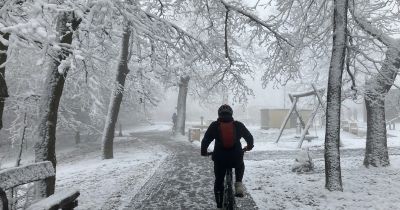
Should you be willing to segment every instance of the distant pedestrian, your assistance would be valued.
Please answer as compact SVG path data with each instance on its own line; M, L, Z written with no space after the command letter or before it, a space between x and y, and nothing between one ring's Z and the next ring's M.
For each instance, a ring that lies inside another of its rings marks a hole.
M172 132L175 133L176 128L177 124L176 126L177 122L177 114L174 112L172 116L173 127Z

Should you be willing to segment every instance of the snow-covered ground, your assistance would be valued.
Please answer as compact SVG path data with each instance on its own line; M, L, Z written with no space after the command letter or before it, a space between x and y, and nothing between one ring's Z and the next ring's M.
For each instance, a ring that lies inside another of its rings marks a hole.
M285 129L278 143L275 143L279 133L279 129L272 129L266 130L260 129L260 126L249 126L248 129L252 134L254 138L254 142L255 146L253 150L256 151L275 151L298 150L297 147L300 139L300 135L296 133L296 129ZM341 130L341 149L361 149L365 148L365 137L360 137L351 133ZM304 140L301 148L308 148L311 150L320 150L324 148L325 129L321 128L316 129L310 129L310 136L318 137L310 141ZM400 129L396 130L388 130L388 147L400 147ZM242 138L242 145L246 145L245 141ZM213 148L213 142L210 146L210 148ZM146 128L151 130L151 127ZM400 126L396 126L399 128Z
M172 129L171 126L173 124L165 123L156 123L158 124L148 125L144 125L136 126L126 130L124 130L124 133L131 133L148 132L152 132L167 131Z
M362 164L363 160L362 151L365 147L365 139L341 130L342 150L350 150L341 158L342 174L344 192L331 192L325 189L324 159L320 157L314 159L315 171L308 174L297 174L291 171L294 161L299 139L294 128L285 130L278 144L275 143L279 130L277 129L263 130L258 127L249 127L250 132L254 135L255 145L254 150L245 156L246 169L244 179L245 184L248 191L255 201L259 209L383 209L399 209L400 203L400 155L390 155L391 167L366 169ZM310 142L304 141L302 148L308 148L312 150L323 150L325 132L322 128L317 130L310 130L311 135L319 136ZM400 130L389 131L388 146L396 149L400 148ZM193 143L200 147L199 142Z
M275 142L278 136L279 130L275 129L263 130L258 127L249 127L250 132L254 135L255 146L253 150L258 151L283 150L298 150L297 146L300 138L295 129L288 129L284 130L283 134L278 143ZM353 134L346 132L342 130L341 133L342 149L352 149L365 148L365 137L359 137ZM316 149L324 149L324 143L325 129L310 129L310 135L319 137L314 139L309 142L305 139L303 143L302 148ZM388 147L400 147L400 130L388 130L389 135L388 138Z
M260 209L349 209L353 210L376 209L399 209L400 203L400 156L391 156L391 166L386 168L374 168L366 169L362 164L362 157L341 158L341 163L344 192L330 192L324 188L325 181L324 166L323 159L314 159L315 172L308 174L297 174L291 171L291 167L294 161L293 159L282 159L255 161L247 160L244 181L247 188Z
M65 189L78 188L81 192L78 209L130 209L136 207L153 206L154 208L169 204L176 206L180 200L185 200L181 207L196 206L210 206L214 205L212 198L212 168L210 159L200 157L200 142L194 141L191 145L193 150L189 145L187 136L170 137L169 132L172 126L167 123L158 123L153 125L144 125L131 128L123 131L125 137L119 137L115 139L114 150L114 159L108 160L101 160L100 153L100 142L87 142L77 147L65 148L57 153L58 158L56 191ZM253 198L259 209L397 209L400 204L400 170L399 141L400 131L390 131L391 136L388 140L391 153L391 166L384 168L373 168L367 169L362 165L365 140L346 132L342 132L343 153L341 157L344 192L330 192L325 189L324 161L322 157L324 130L316 130L318 138L309 142L305 141L302 147L309 147L316 156L314 160L315 171L307 174L297 174L291 171L297 151L298 140L295 136L295 130L286 130L278 144L274 143L279 130L262 130L257 127L249 127L255 139L255 149L244 156L246 167L244 182L249 194L248 201ZM169 201L161 200L157 196L168 197ZM170 192L170 185L176 188L177 192ZM205 163L209 164L207 172L203 171ZM315 130L311 130L311 135L315 135ZM181 181L185 179L197 181ZM197 196L200 192L204 196ZM188 197L184 195L193 195Z
M363 166L363 152L354 153L353 157L341 157L341 163L344 192L330 192L324 189L325 179L323 158L314 158L315 172L307 174L297 174L291 171L299 139L294 129L285 130L278 144L275 143L279 129L262 130L252 126L250 129L255 139L255 151L267 153L264 159L245 160L246 166L245 183L249 192L252 196L260 209L399 209L400 203L400 155L390 155L391 166L384 168L372 168L368 169ZM353 149L363 150L365 146L365 139L347 132L341 131L342 150L357 151ZM319 136L310 142L304 141L302 148L308 148L312 150L323 150L325 133L323 129L310 130L311 135ZM389 131L388 146L399 149L400 145L400 130Z
M84 149L80 152L79 150L68 153L68 157L64 157L66 161L60 160L57 169L57 182L56 190L75 188L80 189L79 205L77 209L114 209L117 207L123 206L130 202L133 196L137 194L146 182L157 169L162 161L167 157L168 153L161 147L153 146L147 148L145 142L139 142L142 140L132 137L124 137L122 138L116 138L114 152L114 158L109 160L101 160L100 155L100 150L96 150L92 151Z

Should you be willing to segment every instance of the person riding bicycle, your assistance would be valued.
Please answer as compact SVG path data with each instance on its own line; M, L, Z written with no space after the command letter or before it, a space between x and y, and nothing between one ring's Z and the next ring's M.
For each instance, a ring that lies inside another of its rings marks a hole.
M222 208L222 204L224 187L224 180L226 169L231 168L235 168L235 195L239 197L244 197L244 188L242 182L245 167L243 159L244 150L249 151L254 147L254 142L252 134L248 130L243 123L234 120L232 116L233 112L232 108L228 105L224 104L218 110L218 119L210 124L201 142L201 156L207 156L207 150L211 142L215 140L214 150L212 154L212 159L214 162L214 171L215 177L214 190L217 208ZM240 140L243 137L248 145L243 150Z

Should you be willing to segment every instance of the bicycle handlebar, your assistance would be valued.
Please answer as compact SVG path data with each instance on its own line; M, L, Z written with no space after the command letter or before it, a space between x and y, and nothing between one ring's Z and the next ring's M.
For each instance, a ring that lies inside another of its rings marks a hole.
M242 148L242 151L244 152L251 151L246 148ZM213 154L213 152L207 152L207 156L209 156Z

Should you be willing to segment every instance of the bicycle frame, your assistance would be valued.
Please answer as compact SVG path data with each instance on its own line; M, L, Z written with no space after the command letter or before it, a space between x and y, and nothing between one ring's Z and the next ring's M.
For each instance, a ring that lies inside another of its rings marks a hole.
M226 170L224 186L223 203L223 209L230 210L232 210L237 209L236 205L235 196L233 190L233 181L232 168L227 168ZM213 154L213 152L207 152L207 156L209 156ZM249 151L250 150L243 149L243 152Z
M224 188L223 203L223 209L229 210L233 210L236 209L235 197L234 194L233 189L233 185L232 187L233 181L232 168L228 168L226 171Z

